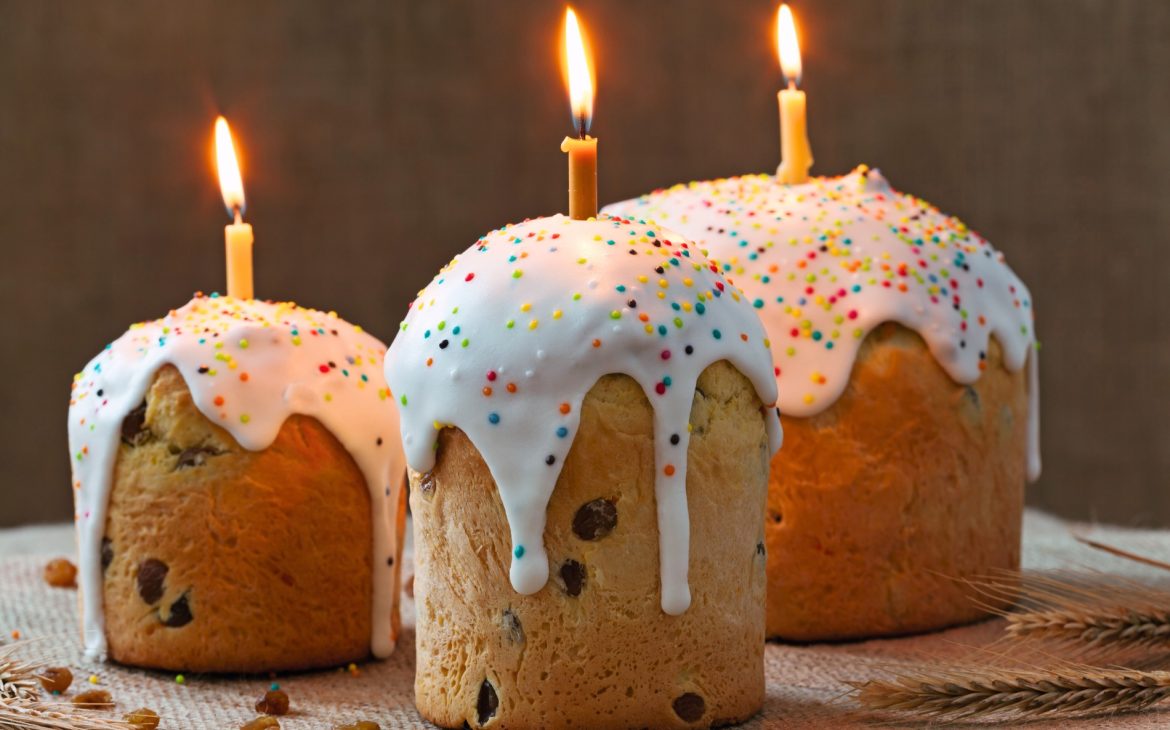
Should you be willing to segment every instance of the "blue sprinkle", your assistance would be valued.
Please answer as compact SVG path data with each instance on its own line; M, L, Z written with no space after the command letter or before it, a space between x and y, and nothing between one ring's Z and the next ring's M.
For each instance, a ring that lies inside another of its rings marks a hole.
M567 428L562 426L557 429L556 433L559 438L565 438L569 432Z
M756 298L753 303L753 306L758 309L762 308L764 305L764 301L761 299Z
M701 302L697 302L695 306L695 310L699 315L703 315L706 310L705 304Z
M490 424L497 425L500 421L500 417L497 413L493 412L488 415L488 420Z
M812 339L815 341L819 341L822 339L823 335L820 331L814 331L812 334Z
M665 325L659 325L658 327L658 331L660 335L664 336L666 335L668 330L667 329Z
M523 557L526 551L523 545L517 545L514 549L513 553L514 553L515 558L519 559Z
M663 378L663 382L665 386L670 387L672 384L672 380L670 376L666 376Z
M429 329L424 332L424 339L426 339L430 337L431 333L431 331Z
M716 340L721 339L722 336L720 330L716 329L714 330L713 331L713 335Z

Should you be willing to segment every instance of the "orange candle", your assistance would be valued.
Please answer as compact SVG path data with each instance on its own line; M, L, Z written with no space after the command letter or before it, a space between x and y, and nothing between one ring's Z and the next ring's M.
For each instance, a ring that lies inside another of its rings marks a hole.
M241 175L229 127L225 118L221 116L215 122L215 140L217 164L221 193L229 214L234 222L225 227L225 243L227 286L227 295L239 299L253 299L253 280L252 251L254 239L251 225L244 223L242 219L245 206L245 201Z
M569 181L569 214L572 219L582 220L596 217L598 210L597 183L597 139L588 135L592 116L594 95L593 75L576 15L572 9L567 9L565 27L565 50L566 72L576 137L565 137L560 149L568 155Z
M790 10L786 4L782 4L777 19L777 42L781 68L788 87L778 92L781 145L781 162L777 171L778 182L796 184L807 182L813 159L807 132L806 94L797 88L802 70L800 51L794 21Z

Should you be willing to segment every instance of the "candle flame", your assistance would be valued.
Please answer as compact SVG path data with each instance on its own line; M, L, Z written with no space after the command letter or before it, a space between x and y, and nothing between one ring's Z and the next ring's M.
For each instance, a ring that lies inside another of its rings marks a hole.
M219 116L215 123L215 142L217 169L222 197L229 214L237 219L241 218L245 208L245 198L240 170L230 130L227 121L223 116Z
M787 4L781 4L777 19L777 44L781 69L786 82L792 88L800 83L802 71L802 63L798 39L794 20L790 9Z
M571 8L566 8L566 14L564 39L565 43L565 60L570 101L574 124L579 137L585 138L591 124L595 91L590 60L576 14Z

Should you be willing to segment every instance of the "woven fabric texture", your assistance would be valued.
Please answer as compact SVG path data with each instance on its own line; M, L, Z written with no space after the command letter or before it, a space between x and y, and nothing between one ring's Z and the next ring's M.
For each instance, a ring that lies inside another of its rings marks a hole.
M75 590L50 588L41 577L45 563L53 557L73 556L72 527L57 525L0 531L0 644L11 643L14 630L28 641L21 649L22 657L71 667L77 678L70 692L95 687L111 691L118 715L144 705L160 713L163 728L236 728L257 715L252 706L274 680L291 696L291 713L280 721L289 730L328 728L362 719L377 721L384 730L430 728L413 707L413 603L405 601L405 632L397 653L387 661L364 663L355 674L344 669L275 677L228 678L188 675L180 685L172 675L83 661L77 638L77 602ZM830 728L906 726L888 716L863 715L847 700L845 681L879 676L898 665L917 666L928 661L961 659L1002 636L1002 621L988 622L918 637L825 645L769 644L766 655L767 697L764 710L741 728ZM1033 510L1025 518L1024 568L1032 573L1085 567L1168 587L1170 574L1086 548L1072 539L1075 532L1159 559L1170 559L1170 531L1148 531L1067 523ZM1029 727L1153 728L1170 726L1169 709L1127 716L1071 721L1030 723ZM88 683L90 675L96 676L96 686Z

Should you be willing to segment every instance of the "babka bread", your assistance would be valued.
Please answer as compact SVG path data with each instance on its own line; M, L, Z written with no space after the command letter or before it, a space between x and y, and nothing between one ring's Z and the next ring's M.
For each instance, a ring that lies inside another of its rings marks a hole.
M1039 476L1037 367L1031 294L990 244L959 221L920 199L893 190L878 171L862 167L843 177L812 178L807 184L785 185L764 174L679 185L604 209L631 221L656 221L692 237L743 290L760 315L772 340L780 409L788 443L773 459L767 528L768 568L768 635L803 640L855 638L929 630L972 620L987 613L959 580L1017 567L1025 480Z
M97 356L75 379L68 420L77 512L82 619L87 653L132 665L180 671L261 672L322 667L390 653L397 637L399 558L405 518L404 469L395 412L380 368L385 346L337 316L282 303L199 296L161 319L136 325Z
M604 218L584 222L555 215L492 231L449 264L416 299L385 359L387 378L399 406L411 477L416 559L417 653L416 704L424 716L443 727L703 727L746 719L763 704L764 573L763 533L768 464L780 438L768 341L750 304L684 239L662 229Z

